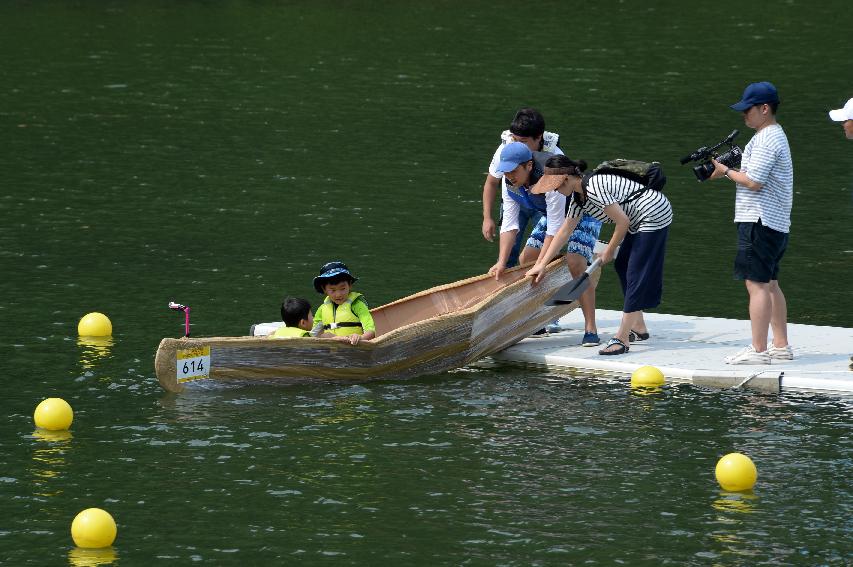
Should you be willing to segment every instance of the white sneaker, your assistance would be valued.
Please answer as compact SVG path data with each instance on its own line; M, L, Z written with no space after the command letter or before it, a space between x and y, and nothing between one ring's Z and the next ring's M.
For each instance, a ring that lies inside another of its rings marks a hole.
M751 344L734 355L725 357L724 362L731 365L738 365L751 364L760 365L764 364L768 365L771 364L771 358L767 351L763 352L757 352Z
M780 347L770 346L767 352L772 360L776 361L777 360L781 361L786 360L793 360L794 356L792 348L789 344L784 347Z

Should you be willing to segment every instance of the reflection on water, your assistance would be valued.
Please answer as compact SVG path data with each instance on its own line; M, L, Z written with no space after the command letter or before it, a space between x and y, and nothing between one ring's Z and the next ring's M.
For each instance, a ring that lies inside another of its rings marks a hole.
M317 408L319 412L313 418L316 424L305 428L310 431L311 442L317 450L323 453L321 458L303 463L300 469L299 476L304 480L314 482L318 487L324 484L323 480L329 473L329 466L344 467L347 472L347 477L352 481L372 479L376 476L375 449L370 442L378 417L378 412L374 406L374 402L365 395L370 390L356 386L331 399Z
M360 396L345 396L332 400L333 411L328 414L317 417L317 423L324 425L330 425L356 421L357 420L367 420L367 423L363 424L362 427L369 428L371 424L370 422L375 419L374 411L371 407L371 401Z
M68 556L69 565L76 567L93 567L101 565L116 564L119 556L113 547L98 549L88 549L76 547L69 551Z
M196 387L179 394L168 392L159 397L158 403L163 409L168 410L170 418L180 422L189 421L204 421L217 419L217 408L222 400L214 392Z
M741 493L737 493L721 491L720 495L721 497L717 499L712 503L712 507L716 510L722 512L727 512L742 514L751 514L755 512L758 498L755 494L747 492ZM730 518L726 516L717 517L722 521Z
M114 344L112 337L78 337L77 343L80 348L80 364L84 369L89 370L93 368L100 362L108 357Z
M750 557L756 557L768 552L763 545L757 542L755 538L748 535L747 527L751 521L741 515L750 515L758 512L758 497L752 493L737 493L720 491L720 497L713 501L712 508L719 513L715 518L715 523L723 526L709 534L711 538L718 546L717 551L725 556Z
M60 489L54 489L50 487L50 482L58 477L66 466L65 451L71 446L70 442L73 436L70 431L50 431L38 428L31 435L39 444L35 446L32 456L32 466L31 471L34 478L33 483L36 489L35 495L47 497L57 496L64 492Z
M55 431L38 428L31 433L33 437L40 441L49 442L62 442L70 440L73 436L70 430Z
M637 396L651 396L662 395L664 391L663 387L659 386L637 386L631 385L631 394Z
M390 562L401 539L425 534L442 549L461 545L470 557L509 562L523 556L548 565L556 558L541 549L562 550L562 564L579 564L588 558L638 564L651 552L689 564L698 557L723 563L767 557L774 541L791 540L793 547L807 545L790 519L805 498L829 500L845 485L817 487L789 481L791 466L819 475L830 469L838 479L848 472L849 447L837 441L849 408L837 403L824 406L810 399L788 404L787 398L673 387L630 389L625 382L573 379L556 382L508 372L347 385L226 388L151 396L120 390L107 390L113 402L160 401L138 419L126 417L98 433L99 446L126 458L105 460L103 466L115 476L98 496L139 502L139 515L155 518L160 508L149 503L149 492L168 482L181 486L180 501L192 494L191 503L175 512L174 521L200 527L181 542L185 549L217 552L223 540L233 536L223 517L236 517L252 526L246 540L260 550L248 554L250 564L276 564L295 553L345 553L354 557L367 549ZM63 488L65 497L86 490L101 472L88 467L69 449L81 450L80 434L33 432L32 488L40 509L50 511L60 499L43 497ZM719 491L711 472L720 452L742 449L762 464L761 505L756 494ZM848 503L813 510L816 525L837 525L836 519L850 514ZM68 555L71 565L106 564L114 558L86 551ZM824 528L817 539L825 557L842 549ZM156 553L149 541L122 544L121 553ZM796 442L805 436L834 436L811 451ZM143 480L129 474L141 459L157 465ZM639 536L635 525L655 519L661 530ZM784 563L793 551L778 548L773 555ZM406 553L424 553L419 544L405 544ZM291 537L276 537L284 529Z

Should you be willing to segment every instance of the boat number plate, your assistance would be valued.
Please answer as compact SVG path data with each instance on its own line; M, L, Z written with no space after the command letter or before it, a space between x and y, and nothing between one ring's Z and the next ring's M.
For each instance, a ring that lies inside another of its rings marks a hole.
M205 346L189 349L181 349L177 350L176 370L177 374L177 382L180 383L202 379L209 378L211 361L210 352L210 346Z

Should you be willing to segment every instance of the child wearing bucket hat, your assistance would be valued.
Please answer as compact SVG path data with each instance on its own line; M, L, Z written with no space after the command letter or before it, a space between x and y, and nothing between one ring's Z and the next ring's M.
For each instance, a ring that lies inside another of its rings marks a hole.
M313 281L314 288L325 297L314 317L314 326L311 332L314 336L339 338L354 345L360 341L373 339L376 335L374 322L367 303L362 294L352 290L352 286L357 280L343 262L334 261L326 264L322 267L319 274Z

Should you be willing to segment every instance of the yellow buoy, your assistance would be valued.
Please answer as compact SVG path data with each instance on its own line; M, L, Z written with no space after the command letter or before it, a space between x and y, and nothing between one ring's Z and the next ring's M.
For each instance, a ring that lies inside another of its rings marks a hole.
M91 312L82 317L78 324L78 335L83 336L112 336L112 324L107 316L98 312Z
M88 508L77 514L72 523L71 528L72 539L77 546L83 548L102 548L111 546L117 535L116 523L110 514L104 510L97 508Z
M731 453L722 457L718 462L715 469L715 475L718 482L724 490L732 492L746 491L752 489L757 479L757 470L752 460L746 455L739 453Z
M70 405L64 400L60 398L47 398L40 403L36 408L33 415L36 427L51 431L58 431L67 430L73 422L73 411Z
M642 366L633 372L631 379L631 387L657 387L662 385L666 382L663 373L657 368L653 366Z

